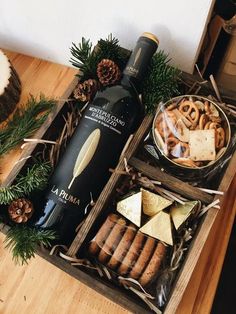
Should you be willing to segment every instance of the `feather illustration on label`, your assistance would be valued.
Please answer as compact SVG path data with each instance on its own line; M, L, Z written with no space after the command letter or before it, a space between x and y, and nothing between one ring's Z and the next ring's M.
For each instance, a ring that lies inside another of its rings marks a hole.
M86 168L93 157L97 148L100 139L101 133L100 129L95 129L89 136L83 145L80 151L76 160L75 165L73 171L73 176L71 181L68 187L68 189L70 189L74 181L83 171Z
M133 67L135 67L137 62L140 57L142 48L139 48L135 56L134 63L133 62Z

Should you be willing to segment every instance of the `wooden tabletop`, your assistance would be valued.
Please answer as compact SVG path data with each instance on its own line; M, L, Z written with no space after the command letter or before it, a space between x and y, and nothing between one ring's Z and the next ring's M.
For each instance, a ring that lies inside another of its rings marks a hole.
M61 313L59 314L78 313L129 313L129 312L96 292L49 263L38 256L34 259L30 261L28 265L22 266L16 266L12 261L12 256L4 247L4 235L0 233L0 313L7 314L39 313L46 314ZM186 314L191 313L200 313L205 314L210 312L211 307L221 270L230 234L236 211L235 190L236 192L236 176L224 198L224 201L204 248L177 312ZM58 73L58 79L62 81L58 93L58 82L56 79L49 82L46 76L41 80L38 88L26 89L23 93L32 93L37 95L40 91L47 95L53 96L56 89L58 98L64 93L68 85L72 82L75 71L60 65L53 64L33 58L12 53L8 55L17 65L17 71L20 73L30 67L34 75L34 80L38 78L37 72L43 74L43 69L50 67L54 74Z

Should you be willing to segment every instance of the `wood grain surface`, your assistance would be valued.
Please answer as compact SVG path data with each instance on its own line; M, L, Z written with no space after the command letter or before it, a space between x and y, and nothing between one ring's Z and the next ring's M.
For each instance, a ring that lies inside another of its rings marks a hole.
M110 301L67 274L38 256L34 259L30 261L28 265L24 266L17 266L12 262L10 253L4 249L3 238L3 234L0 234L0 313L3 314L64 314L77 314L85 313L94 314L101 313L108 314L112 313L121 314L130 313L118 305Z
M20 100L17 107L23 106L26 102L30 94L36 97L41 93L47 97L58 100L56 107L53 110L47 120L41 127L31 138L41 138L58 112L61 108L73 89L77 81L75 74L79 71L68 67L53 63L48 62L35 58L8 51L4 51L11 61L20 78L22 85L22 91ZM9 185L13 180L24 164L26 160L25 158L30 155L35 147L35 144L28 144L24 149L20 149L20 145L0 158L0 183L4 186Z
M128 161L131 166L132 166L145 175L152 179L159 181L166 187L173 191L181 194L181 195L193 200L199 200L204 203L210 203L213 201L213 197L210 195L185 182L178 179L162 171L161 170L160 168L149 165L143 161L140 160L134 157L133 157Z

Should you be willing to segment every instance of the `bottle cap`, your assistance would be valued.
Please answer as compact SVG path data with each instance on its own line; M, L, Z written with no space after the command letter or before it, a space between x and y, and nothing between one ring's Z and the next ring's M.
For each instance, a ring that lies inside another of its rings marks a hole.
M159 43L159 41L157 37L153 34L148 32L145 32L140 36L148 38L152 40L158 45Z

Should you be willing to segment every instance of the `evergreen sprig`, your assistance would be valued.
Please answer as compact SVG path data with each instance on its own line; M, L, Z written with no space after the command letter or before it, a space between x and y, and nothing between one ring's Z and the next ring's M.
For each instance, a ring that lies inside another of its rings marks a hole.
M70 49L71 53L73 57L70 60L73 66L77 67L80 71L78 75L77 75L81 80L82 76L84 81L85 80L91 78L96 78L96 74L97 60L96 56L93 52L92 44L89 39L87 40L83 37L82 36L82 41L78 45L78 46L74 43L72 43L72 47Z
M38 100L33 96L31 95L28 100L25 106L15 111L13 116L6 126L6 127L0 130L0 156L8 152L23 141L23 139L28 137L32 135L45 121L48 115L56 103L55 100L45 98L42 94Z
M10 186L6 187L0 187L0 204L5 205L9 204L15 199L29 195L32 191L37 190L43 190L46 186L51 171L51 167L49 162L36 162L32 167L28 168L24 176L20 175L16 177L16 183Z
M99 63L102 59L109 59L113 61L118 65L120 69L123 69L128 60L129 55L130 53L126 50L120 47L118 38L113 37L111 33L106 40L102 39L98 41L96 53L98 58Z
M36 256L35 255L38 245L43 245L47 247L51 246L51 242L57 238L55 231L49 230L43 230L29 227L29 226L21 224L22 225L16 225L10 228L6 236L5 242L6 246L5 247L9 249L12 253L12 257L16 264L22 264L20 265L27 264L29 259Z
M151 61L148 72L144 81L142 85L142 100L146 108L146 112L153 113L156 109L158 104L162 101L166 101L175 95L179 95L178 84L178 78L181 72L176 68L169 65L169 60L168 55L163 52L165 51L160 51L154 55Z
M93 50L93 46L91 42L83 37L81 43L78 44L72 43L72 47L70 49L72 56L70 60L72 65L80 69L80 73L78 75L79 78L83 80L92 79L97 79L97 66L100 61L105 58L110 59L116 63L121 69L127 61L128 54L119 45L119 41L110 34L107 39L100 39L97 45Z

